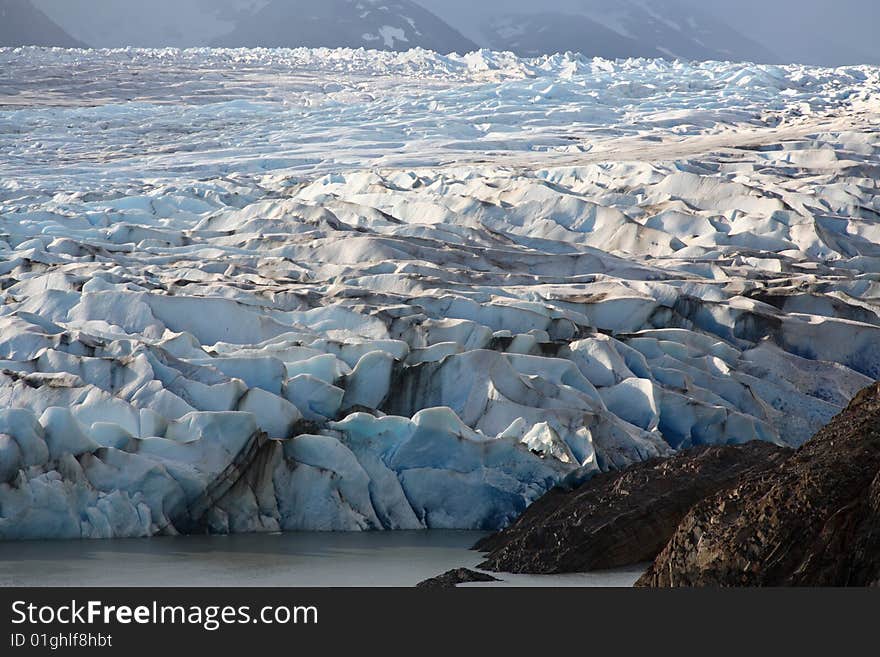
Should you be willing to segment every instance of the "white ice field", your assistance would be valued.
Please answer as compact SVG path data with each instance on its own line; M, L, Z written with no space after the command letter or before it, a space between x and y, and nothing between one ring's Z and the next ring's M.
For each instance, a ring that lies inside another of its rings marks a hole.
M340 50L244 51L0 51L0 538L148 536L161 533L500 527L562 477L621 466L692 445L764 440L799 445L840 410L854 393L880 375L880 68L829 69L636 60L615 63L568 55L532 60L487 51L453 58L419 50L403 54Z

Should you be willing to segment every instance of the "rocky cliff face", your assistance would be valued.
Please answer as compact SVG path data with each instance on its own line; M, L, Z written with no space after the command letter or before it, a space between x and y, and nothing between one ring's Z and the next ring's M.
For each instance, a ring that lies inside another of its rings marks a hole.
M554 489L533 505L510 527L485 539L477 548L492 551L482 567L499 572L528 573L563 573L607 569L650 561L661 551L682 519L696 502L732 484L747 475L766 470L785 460L792 451L765 443L755 442L743 446L699 447L667 459L654 459L621 472L601 474L572 491Z
M878 584L880 579L880 383L860 392L847 409L789 459L765 472L747 477L738 484L712 496L695 506L686 516L661 554L638 584L644 586L770 586L809 585L850 586Z

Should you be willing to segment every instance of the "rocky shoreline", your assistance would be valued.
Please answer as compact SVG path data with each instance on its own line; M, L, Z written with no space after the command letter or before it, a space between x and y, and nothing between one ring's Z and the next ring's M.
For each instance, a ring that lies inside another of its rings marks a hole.
M880 383L857 394L845 411L797 451L757 442L739 446L699 447L666 459L655 459L620 472L600 474L570 491L556 488L530 507L512 526L481 541L475 548L489 552L481 568L498 572L529 573L584 572L654 561L636 586L860 586L880 584Z

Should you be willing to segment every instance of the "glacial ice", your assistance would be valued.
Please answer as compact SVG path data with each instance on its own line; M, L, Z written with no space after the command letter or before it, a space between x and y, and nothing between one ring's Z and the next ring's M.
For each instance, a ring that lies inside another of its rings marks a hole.
M501 527L554 484L696 445L762 440L798 446L880 373L879 69L588 59L568 54L534 59L483 51L463 56L335 50L0 50L0 538L149 536L164 533Z

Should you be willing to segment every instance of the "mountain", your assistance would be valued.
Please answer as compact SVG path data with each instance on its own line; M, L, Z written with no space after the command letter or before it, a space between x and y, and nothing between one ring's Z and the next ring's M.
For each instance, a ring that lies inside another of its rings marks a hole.
M77 39L94 47L104 48L125 47L189 47L206 46L213 40L233 30L239 22L266 6L270 0L149 0L149 2L127 0L32 0L34 4Z
M97 47L191 47L246 38L252 43L260 42L264 33L272 33L275 43L337 41L343 31L349 44L386 47L380 27L402 30L405 38L435 43L443 51L449 39L467 41L454 49L469 50L477 46L507 49L529 55L570 50L611 58L634 56L675 56L691 59L750 60L760 62L794 62L824 65L880 63L880 43L872 32L880 16L880 4L870 0L837 0L833 3L805 3L800 0L544 0L538 4L531 0L421 0L402 2L352 2L305 0L33 0L29 1L76 40ZM309 6L324 9L323 27L299 18ZM339 10L348 17L349 28L325 15ZM370 30L358 31L359 10L373 23ZM386 29L391 47L404 48L407 44ZM417 21L422 35L406 33L413 28L401 15ZM279 6L259 19L255 16L270 5ZM271 26L272 14L281 22ZM427 19L416 18L429 12Z
M201 46L248 47L344 46L380 49L405 50L418 46L443 52L476 50L477 46L435 15L410 0L154 0L146 2L127 0L33 0L34 4L78 39L95 47L197 47Z
M420 47L446 53L454 51L462 53L474 50L478 47L435 15L409 0L273 0L267 6L240 21L235 29L228 34L213 41L213 45L229 47L300 47L363 47L372 49L403 50Z
M521 56L531 57L558 52L572 51L612 59L634 57L663 57L663 53L654 45L637 41L583 15L548 12L532 15L522 14L502 15L485 23L482 29L489 48L497 50L511 51Z
M571 6L572 12L547 11L523 14L503 14L491 17L483 23L482 31L489 47L499 50L510 50L525 57L570 50L593 56L612 58L637 57L675 57L694 60L744 60L762 62L776 61L778 57L768 48L745 36L714 15L691 5L674 0L584 0Z
M753 39L768 44L780 57L779 61L830 66L880 63L880 41L875 37L876 25L880 24L880 4L873 0L836 0L832 2L804 2L800 0L738 0L734 3L727 0L678 0L685 4L698 5Z
M82 43L73 38L28 0L0 0L0 46L21 46L34 45L38 46L83 47Z
M880 20L880 4L874 0L837 0L830 2L790 0L589 0L486 0L476 3L472 0L416 0L479 45L489 47L492 35L492 25L510 23L509 17L543 15L543 20L530 20L529 30L536 34L510 46L521 51L559 51L553 41L574 45L574 51L602 52L603 34L590 25L579 37L576 32L581 17L609 28L623 38L624 47L641 38L640 51L661 46L683 56L690 56L684 50L716 58L812 64L827 66L880 63L880 40L875 38L876 26ZM539 38L541 23L560 38L542 41L539 48L531 43ZM568 17L573 25L559 23L560 15ZM561 38L566 33L575 33L574 38ZM632 29L639 24L650 29Z

